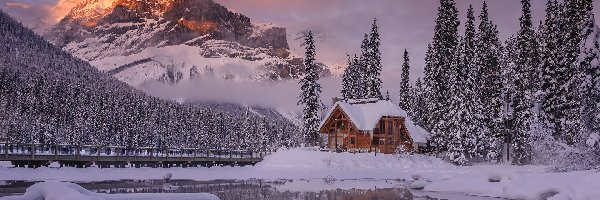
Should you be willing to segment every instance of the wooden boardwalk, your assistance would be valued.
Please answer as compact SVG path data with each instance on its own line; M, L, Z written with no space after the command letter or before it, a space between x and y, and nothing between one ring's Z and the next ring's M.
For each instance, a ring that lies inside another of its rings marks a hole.
M127 166L134 167L173 167L222 166L227 165L234 166L253 165L258 162L262 161L263 157L269 154L269 152L260 152L244 150L204 149L197 148L163 149L147 147L134 148L130 148L114 146L93 146L85 145L81 146L71 145L20 144L4 143L0 143L0 161L10 161L15 167L27 167L34 168L42 166L47 166L52 162L58 162L60 166L87 167L94 165L102 168L115 167L119 168Z

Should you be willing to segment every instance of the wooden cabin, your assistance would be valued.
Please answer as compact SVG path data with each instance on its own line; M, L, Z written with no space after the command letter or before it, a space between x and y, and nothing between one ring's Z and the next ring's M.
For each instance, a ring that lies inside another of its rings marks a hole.
M327 139L327 149L334 151L365 152L394 153L401 147L406 151L417 151L419 146L427 142L428 135L425 130L415 125L407 116L406 112L390 101L374 99L369 99L365 100L359 100L337 101L329 111L321 123L320 129L320 133L325 135Z

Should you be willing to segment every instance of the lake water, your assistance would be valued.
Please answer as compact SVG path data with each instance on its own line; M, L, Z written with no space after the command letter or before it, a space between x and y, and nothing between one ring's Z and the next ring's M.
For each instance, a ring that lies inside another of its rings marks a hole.
M310 200L374 200L387 199L410 200L422 199L426 200L449 199L463 200L474 199L496 199L492 198L470 196L450 193L430 193L408 189L405 181L392 179L386 180L364 179L353 179L339 180L324 178L326 179L274 180L253 179L249 180L215 180L209 181L173 180L166 182L162 180L131 180L88 182L76 183L93 192L114 194L121 193L211 193L224 200L254 199L281 200L303 199ZM2 181L0 185L0 197L23 194L27 188L36 182L16 181Z

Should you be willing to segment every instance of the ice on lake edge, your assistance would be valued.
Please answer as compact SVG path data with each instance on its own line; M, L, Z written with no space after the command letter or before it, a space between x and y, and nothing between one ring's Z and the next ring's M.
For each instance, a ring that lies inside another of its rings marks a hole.
M131 200L149 200L156 199L167 200L171 199L176 200L219 200L218 196L206 193L155 193L133 194L107 194L91 192L80 186L74 183L49 181L37 183L29 187L23 195L19 196L11 196L0 198L0 200L126 200L124 199Z

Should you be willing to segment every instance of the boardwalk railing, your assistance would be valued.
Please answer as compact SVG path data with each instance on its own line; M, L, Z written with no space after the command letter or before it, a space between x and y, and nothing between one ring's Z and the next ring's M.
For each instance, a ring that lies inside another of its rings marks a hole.
M217 163L222 165L227 164L254 164L261 161L264 156L271 153L267 151L236 150L218 149L186 148L168 148L138 147L132 148L128 147L112 146L72 145L23 144L7 143L0 143L0 161L10 161L14 163L29 165L43 165L48 162L55 161L66 163L78 163L78 166L83 164L88 165L94 163L126 163L130 164L135 163L154 163L162 164L172 162L185 165L190 164L194 166L200 163Z

